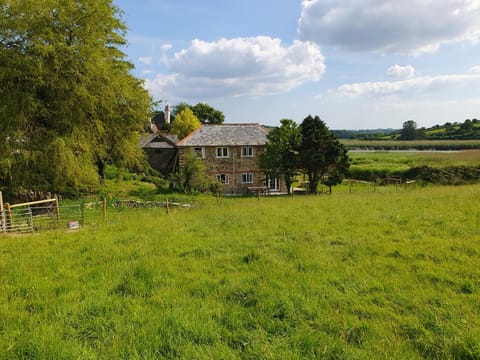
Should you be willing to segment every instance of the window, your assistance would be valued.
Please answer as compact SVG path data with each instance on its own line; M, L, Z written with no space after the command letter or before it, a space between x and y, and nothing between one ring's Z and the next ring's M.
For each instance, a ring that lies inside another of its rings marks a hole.
M216 150L217 158L227 158L229 155L228 147L217 147Z
M241 156L244 157L253 157L253 147L251 146L244 146L246 147L242 147L242 151Z
M217 174L216 177L217 181L223 184L228 184L229 182L229 176L226 174Z
M268 178L267 183L267 185L270 191L279 191L279 179L277 178Z
M196 147L194 148L193 149L194 153L200 158L205 158L205 149L202 147Z
M243 173L242 176L242 183L253 183L253 173Z

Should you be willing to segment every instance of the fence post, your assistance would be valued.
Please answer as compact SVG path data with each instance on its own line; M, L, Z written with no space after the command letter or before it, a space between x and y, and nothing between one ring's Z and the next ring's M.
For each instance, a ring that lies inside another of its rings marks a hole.
M6 231L6 217L4 214L4 208L2 191L0 191L0 221L1 227L0 232L1 230L4 234Z
M85 226L85 217L84 212L85 204L82 200L82 202L80 206L81 220L82 227L84 224Z
M60 213L58 197L56 194L54 198L55 200L55 207L56 215L57 223L60 219Z
M107 219L107 202L105 196L103 199L103 220L106 221Z
M166 198L166 211L168 215L169 213L169 201L167 196Z
M10 204L8 203L5 204L6 212L6 229L8 230L12 230L13 225L12 220L12 218Z

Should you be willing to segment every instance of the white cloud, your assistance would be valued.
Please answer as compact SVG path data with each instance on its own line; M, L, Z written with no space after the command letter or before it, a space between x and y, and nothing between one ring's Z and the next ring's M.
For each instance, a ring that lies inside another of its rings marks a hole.
M196 39L192 41L190 47L177 52L167 60L172 73L168 75L160 74L146 81L146 86L154 95L171 98L204 99L216 97L265 95L286 92L306 82L319 80L325 71L324 58L318 46L310 42L296 41L288 47L282 46L281 40L263 36L247 38L222 39L215 42L207 42Z
M142 63L146 65L151 65L152 61L152 57L141 57L140 56L139 61Z
M480 64L479 66L475 66L470 69L471 72L476 73L480 73Z
M418 91L437 90L441 88L456 86L463 86L470 85L474 83L480 82L480 74L460 74L456 75L448 75L430 76L418 77L410 79L398 81L370 82L347 84L338 87L336 94L343 96L355 97L365 95L389 95L409 91Z
M413 66L409 65L405 66L395 65L387 69L386 73L388 76L406 78L412 78L415 74L415 69Z
M365 51L377 51L387 53L418 54L435 51L443 44L458 41L479 39L480 29L480 0L404 0L400 1L382 0L303 0L301 16L298 23L298 31L301 39L307 41L313 41L322 45L332 45L350 51L360 52Z

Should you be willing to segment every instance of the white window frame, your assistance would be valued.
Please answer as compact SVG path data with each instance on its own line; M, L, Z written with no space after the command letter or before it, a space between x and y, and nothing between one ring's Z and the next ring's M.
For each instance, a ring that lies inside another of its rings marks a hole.
M194 146L193 151L199 158L204 159L205 157L205 148L203 147L195 147Z
M251 146L243 146L241 152L241 157L253 157L254 155L253 151L253 147Z
M227 147L217 147L216 150L216 157L219 158L228 158L229 156L229 148Z
M245 184L252 184L254 181L254 174L252 173L242 173L242 183Z
M227 174L216 174L216 179L219 183L224 184L229 184L229 175Z
M270 191L279 191L280 189L280 182L278 177L273 177L275 178L268 178L267 183L267 187L268 187Z

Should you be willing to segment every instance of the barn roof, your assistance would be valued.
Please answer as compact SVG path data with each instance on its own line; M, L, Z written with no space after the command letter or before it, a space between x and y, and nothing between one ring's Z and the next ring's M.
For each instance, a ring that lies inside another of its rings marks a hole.
M140 139L141 143L140 144L142 148L147 149L173 149L178 141L177 135L150 134Z
M259 124L216 124L214 125L204 125L193 132L188 136L179 142L177 146L232 146L243 146L247 145L251 146L260 145L266 145L268 130Z

